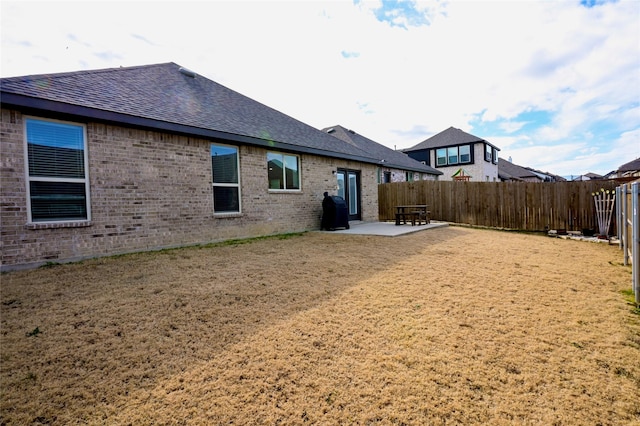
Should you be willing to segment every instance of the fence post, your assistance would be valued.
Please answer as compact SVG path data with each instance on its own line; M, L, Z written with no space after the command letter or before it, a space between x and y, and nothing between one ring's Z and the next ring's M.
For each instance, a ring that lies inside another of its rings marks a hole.
M628 192L627 183L622 186L622 220L623 224L622 233L622 240L624 253L623 257L624 261L624 265L627 266L629 261L629 255L628 255L630 247L629 248L628 229L628 223L629 219L628 210L628 198L627 196Z
M632 272L633 288L635 296L636 307L640 305L640 217L639 213L640 195L640 185L638 182L634 182L631 186L632 202L632 223L633 221L632 230L633 237L632 244Z
M616 200L615 204L616 208L616 215L617 233L616 235L618 239L620 249L623 249L622 232L622 211L621 207L622 199L622 186L617 186L616 189Z

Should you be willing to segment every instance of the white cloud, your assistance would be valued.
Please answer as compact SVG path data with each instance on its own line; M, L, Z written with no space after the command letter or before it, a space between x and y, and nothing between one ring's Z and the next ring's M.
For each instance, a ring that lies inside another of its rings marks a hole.
M574 2L527 1L523 2L402 2L386 16L394 22L380 21L382 2L291 2L287 1L137 2L2 2L1 27L2 42L1 73L5 76L136 65L173 61L318 128L341 124L390 147L407 148L452 125L469 132L474 121L495 125L495 133L478 135L513 153L516 164L548 166L548 171L561 175L560 168L576 167L575 175L587 164L611 169L610 164L630 161L629 157L616 159L638 147L628 135L636 135L640 126L640 1L622 1L585 8ZM519 118L523 112L548 111L552 120L537 125ZM574 160L576 151L594 147L584 159ZM594 123L607 128L604 135Z

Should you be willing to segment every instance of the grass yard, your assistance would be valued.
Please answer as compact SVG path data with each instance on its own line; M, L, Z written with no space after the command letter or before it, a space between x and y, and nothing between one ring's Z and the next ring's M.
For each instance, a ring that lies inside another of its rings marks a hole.
M0 425L53 424L127 425L166 424L302 425L307 424L352 425L484 424L503 425L640 425L640 316L630 304L631 268L622 265L622 253L616 246L497 231L452 227L429 230L396 238L316 233L200 248L189 248L100 259L1 275L0 393Z

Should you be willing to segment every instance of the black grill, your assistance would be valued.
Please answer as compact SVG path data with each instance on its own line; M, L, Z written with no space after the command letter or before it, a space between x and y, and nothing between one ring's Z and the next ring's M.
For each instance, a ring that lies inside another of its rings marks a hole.
M339 196L329 196L327 192L325 192L322 204L323 209L323 213L321 226L321 230L328 230L332 231L338 228L342 228L349 229L347 204L343 198Z

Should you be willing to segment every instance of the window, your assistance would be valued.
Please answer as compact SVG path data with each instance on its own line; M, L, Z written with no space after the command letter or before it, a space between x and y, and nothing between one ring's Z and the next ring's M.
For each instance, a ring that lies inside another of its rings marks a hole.
M492 154L492 160L493 164L498 164L498 150L494 148L493 147Z
M463 145L459 147L460 163L470 163L471 161L471 154L470 145Z
M456 146L444 148L440 148L436 150L436 166L440 166L455 165L462 163L471 163L471 145L462 145L460 146Z
M84 221L90 220L89 186L88 172L86 167L87 159L85 128L81 125L56 121L27 118L25 121L28 201L28 214L30 222L51 222Z
M485 145L485 160L489 162L493 161L492 160L492 148L490 145L486 144Z
M436 152L436 165L439 166L446 166L447 164L447 152L446 148L438 148Z
M454 165L458 163L458 147L450 147L448 148L447 149L447 161L449 165Z
M269 189L272 190L300 190L299 157L295 155L282 154L281 153L271 153L267 153Z
M240 213L240 208L239 161L238 151L237 147L212 144L211 146L212 180L214 213Z

